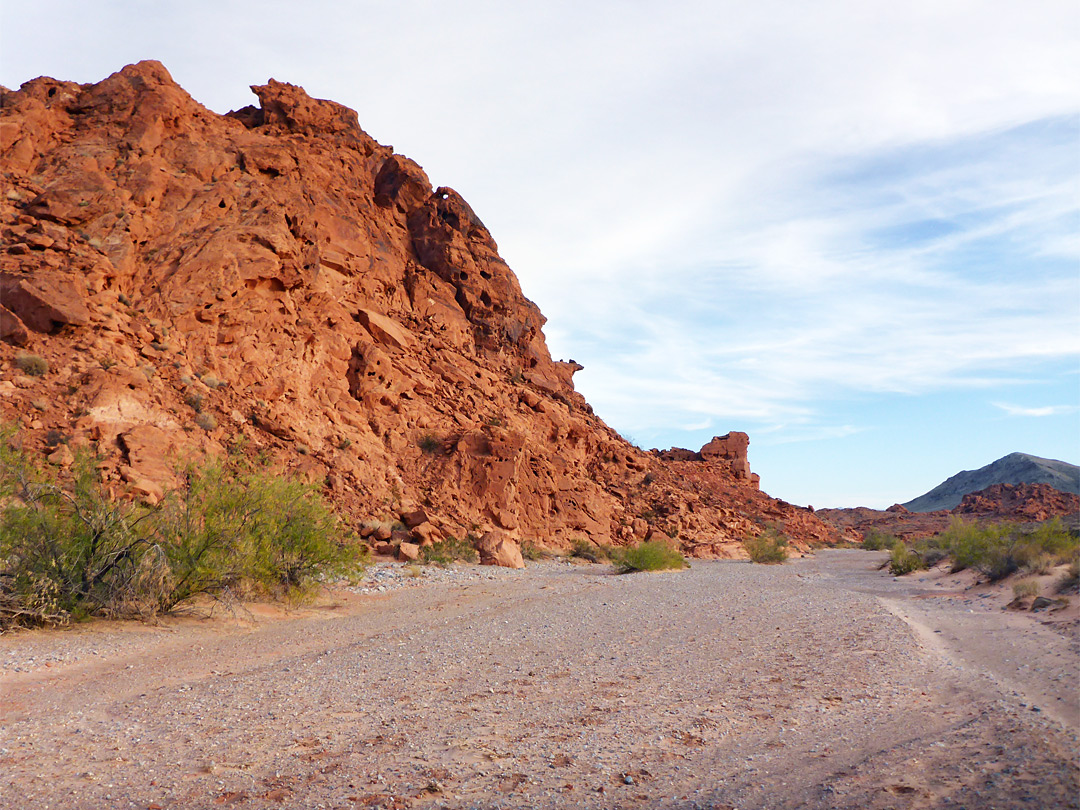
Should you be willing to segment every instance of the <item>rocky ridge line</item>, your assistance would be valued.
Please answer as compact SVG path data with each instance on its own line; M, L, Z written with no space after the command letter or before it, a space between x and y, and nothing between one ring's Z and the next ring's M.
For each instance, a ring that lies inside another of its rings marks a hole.
M578 363L552 360L543 337L544 316L526 297L480 218L452 188L433 188L421 166L368 136L352 110L276 80L253 88L260 105L221 116L195 102L158 62L141 62L88 86L41 77L0 95L0 155L5 183L0 206L0 420L22 423L25 444L64 469L78 446L89 446L103 456L102 473L114 494L156 501L173 485L180 458L234 453L261 459L322 484L339 509L368 535L401 529L386 539L422 545L453 533L564 547L576 538L619 544L664 534L694 556L740 556L739 540L768 520L782 525L799 547L836 538L812 513L762 494L746 460L746 434L722 436L698 452L642 452L605 425L572 385ZM51 370L40 377L20 370L20 353L44 357Z

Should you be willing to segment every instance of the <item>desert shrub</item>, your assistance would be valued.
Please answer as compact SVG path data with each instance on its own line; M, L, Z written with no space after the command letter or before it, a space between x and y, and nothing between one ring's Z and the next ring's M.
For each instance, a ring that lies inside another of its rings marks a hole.
M599 563L609 561L612 555L612 551L609 547L597 544L583 538L576 538L571 541L571 546L567 556L582 559L592 563Z
M195 422L197 426L208 432L217 428L218 424L216 419L212 414L205 412L201 412L196 415Z
M523 559L531 561L538 561L548 559L552 556L548 550L540 546L529 540L524 540L520 546Z
M115 612L115 596L128 590L147 542L140 528L148 513L144 509L111 503L101 492L92 458L81 452L76 458L71 485L65 490L44 476L11 441L10 430L0 437L0 541L0 591L4 608L0 609L0 625L62 622L94 613Z
M187 469L185 485L154 508L116 503L106 497L92 456L77 455L70 484L62 487L33 465L13 443L11 430L0 434L0 625L60 623L90 615L147 615L168 611L194 595L242 591L292 599L303 598L324 575L346 572L360 565L359 545L339 543L341 532L337 519L313 487L263 471L244 472L214 464Z
M450 535L444 540L420 549L420 560L426 564L432 564L446 566L458 561L469 563L477 563L479 559L479 554L473 544L475 539L471 534L461 540Z
M654 540L619 550L615 555L615 562L617 570L621 573L628 573L638 571L653 571L671 569L682 569L688 567L687 561L679 551L667 542Z
M893 546L891 553L889 564L890 573L894 576L901 576L927 567L920 555L903 543L899 542Z
M39 355L21 352L14 357L15 366L29 376L42 376L49 372L49 364L47 360Z
M194 391L190 391L185 394L185 403L197 413L202 411L204 400L203 394Z
M756 563L771 564L783 563L788 557L788 546L790 541L788 537L774 528L769 527L756 535L744 539L743 544L751 560Z
M1040 595L1040 585L1038 581L1033 579L1027 579L1015 583L1013 586L1013 594L1015 599L1031 599Z
M863 550L891 550L896 543L900 542L898 538L894 535L874 529L870 529L864 536L862 546Z
M1056 565L1067 561L1080 545L1077 536L1056 519L1044 523L1030 530L1011 524L981 524L966 522L957 517L946 531L934 539L934 543L948 553L953 562L953 570L974 568L992 581L997 581L1023 568L1030 571L1047 570Z
M434 454L440 451L442 447L442 441L435 435L431 433L425 433L419 438L418 445L422 451L427 454Z

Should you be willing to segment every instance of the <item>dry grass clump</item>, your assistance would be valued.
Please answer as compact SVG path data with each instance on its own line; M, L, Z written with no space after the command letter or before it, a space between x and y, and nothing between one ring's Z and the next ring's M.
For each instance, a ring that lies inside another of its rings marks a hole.
M571 547L567 554L568 557L583 559L592 563L598 563L607 562L612 559L612 549L608 546L597 544L583 538L576 538L571 541Z
M1032 579L1025 579L1013 584L1013 594L1015 599L1033 599L1040 595L1041 588L1039 581Z
M205 412L200 412L196 415L195 422L197 426L208 432L212 431L217 428L218 424L217 420L212 414Z
M480 555L474 545L475 538L469 534L466 538L460 540L452 536L426 547L420 549L420 558L423 563L443 566L447 566L455 562L477 563Z
M29 376L42 376L48 373L50 367L48 361L44 358L35 354L20 352L14 357L15 366Z

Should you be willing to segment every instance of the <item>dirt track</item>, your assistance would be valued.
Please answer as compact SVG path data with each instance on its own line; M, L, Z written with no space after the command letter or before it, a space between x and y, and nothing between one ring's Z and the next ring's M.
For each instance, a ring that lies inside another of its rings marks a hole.
M899 583L873 570L878 555L839 550L774 568L735 562L696 563L691 571L619 577L598 566L536 565L523 572L478 570L464 579L372 594L340 596L337 606L283 619L242 622L171 621L159 626L100 624L71 631L1 636L0 807L68 808L331 807L771 808L1078 807L1076 645L1068 636L964 597L924 599L919 584Z

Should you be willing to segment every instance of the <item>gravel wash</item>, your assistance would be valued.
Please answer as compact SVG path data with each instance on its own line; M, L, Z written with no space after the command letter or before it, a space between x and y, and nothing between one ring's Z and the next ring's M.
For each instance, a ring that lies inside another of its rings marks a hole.
M992 675L924 641L897 609L911 594L874 569L874 554L837 550L776 567L730 561L696 562L689 571L616 576L605 566L543 562L518 572L465 567L440 574L398 568L336 593L330 605L257 621L173 619L157 625L95 623L69 630L0 635L0 807L55 808L578 808L1079 808L1077 727L1032 708ZM1076 673L1076 654L1065 637L1058 637L1069 672Z

